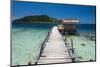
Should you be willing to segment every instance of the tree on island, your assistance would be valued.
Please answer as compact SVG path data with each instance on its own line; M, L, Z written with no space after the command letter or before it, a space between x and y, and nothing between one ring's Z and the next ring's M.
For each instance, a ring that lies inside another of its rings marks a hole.
M36 22L41 23L46 23L51 22L55 23L57 20L54 18L52 18L46 15L36 15L32 16L26 16L22 18L15 20L12 22L19 23L38 23Z

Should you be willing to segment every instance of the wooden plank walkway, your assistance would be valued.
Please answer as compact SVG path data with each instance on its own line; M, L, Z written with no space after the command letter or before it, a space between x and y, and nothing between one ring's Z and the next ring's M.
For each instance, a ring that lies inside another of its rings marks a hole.
M72 60L71 60L66 46L65 45L64 41L62 37L57 28L57 26L54 26L52 29L50 36L46 44L46 46L45 46L39 59L37 62L37 64L46 64L59 63L63 63L72 62Z

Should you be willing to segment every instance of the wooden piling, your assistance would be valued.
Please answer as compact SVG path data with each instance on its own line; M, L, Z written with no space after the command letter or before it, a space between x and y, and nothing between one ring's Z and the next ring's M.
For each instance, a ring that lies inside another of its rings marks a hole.
M63 63L67 62L65 63L69 62L67 63L72 62L67 49L68 49L65 45L65 43L62 36L59 32L56 26L54 27L53 28L51 32L50 36L48 40L48 42L46 42L46 44L43 50L42 51L41 55L37 62L37 64L46 64L59 63ZM66 59L65 60L65 58L66 58ZM59 59L60 59L60 60L59 61Z

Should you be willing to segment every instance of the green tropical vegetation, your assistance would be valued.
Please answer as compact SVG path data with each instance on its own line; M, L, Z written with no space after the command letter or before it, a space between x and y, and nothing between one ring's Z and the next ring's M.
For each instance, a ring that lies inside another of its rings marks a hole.
M32 16L26 16L22 18L14 20L13 22L18 23L37 23L35 22L42 23L46 23L50 22L54 23L58 20L55 18L53 18L46 15L36 15Z

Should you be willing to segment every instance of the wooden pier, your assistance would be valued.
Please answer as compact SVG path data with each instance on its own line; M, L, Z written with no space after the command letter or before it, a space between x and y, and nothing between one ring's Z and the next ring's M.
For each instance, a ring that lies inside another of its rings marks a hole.
M57 26L54 26L52 29L50 36L47 42L46 43L44 48L41 52L41 54L37 62L37 64L48 64L59 63L63 63L72 62L72 58L70 57L68 48L67 48L63 39L57 28Z

